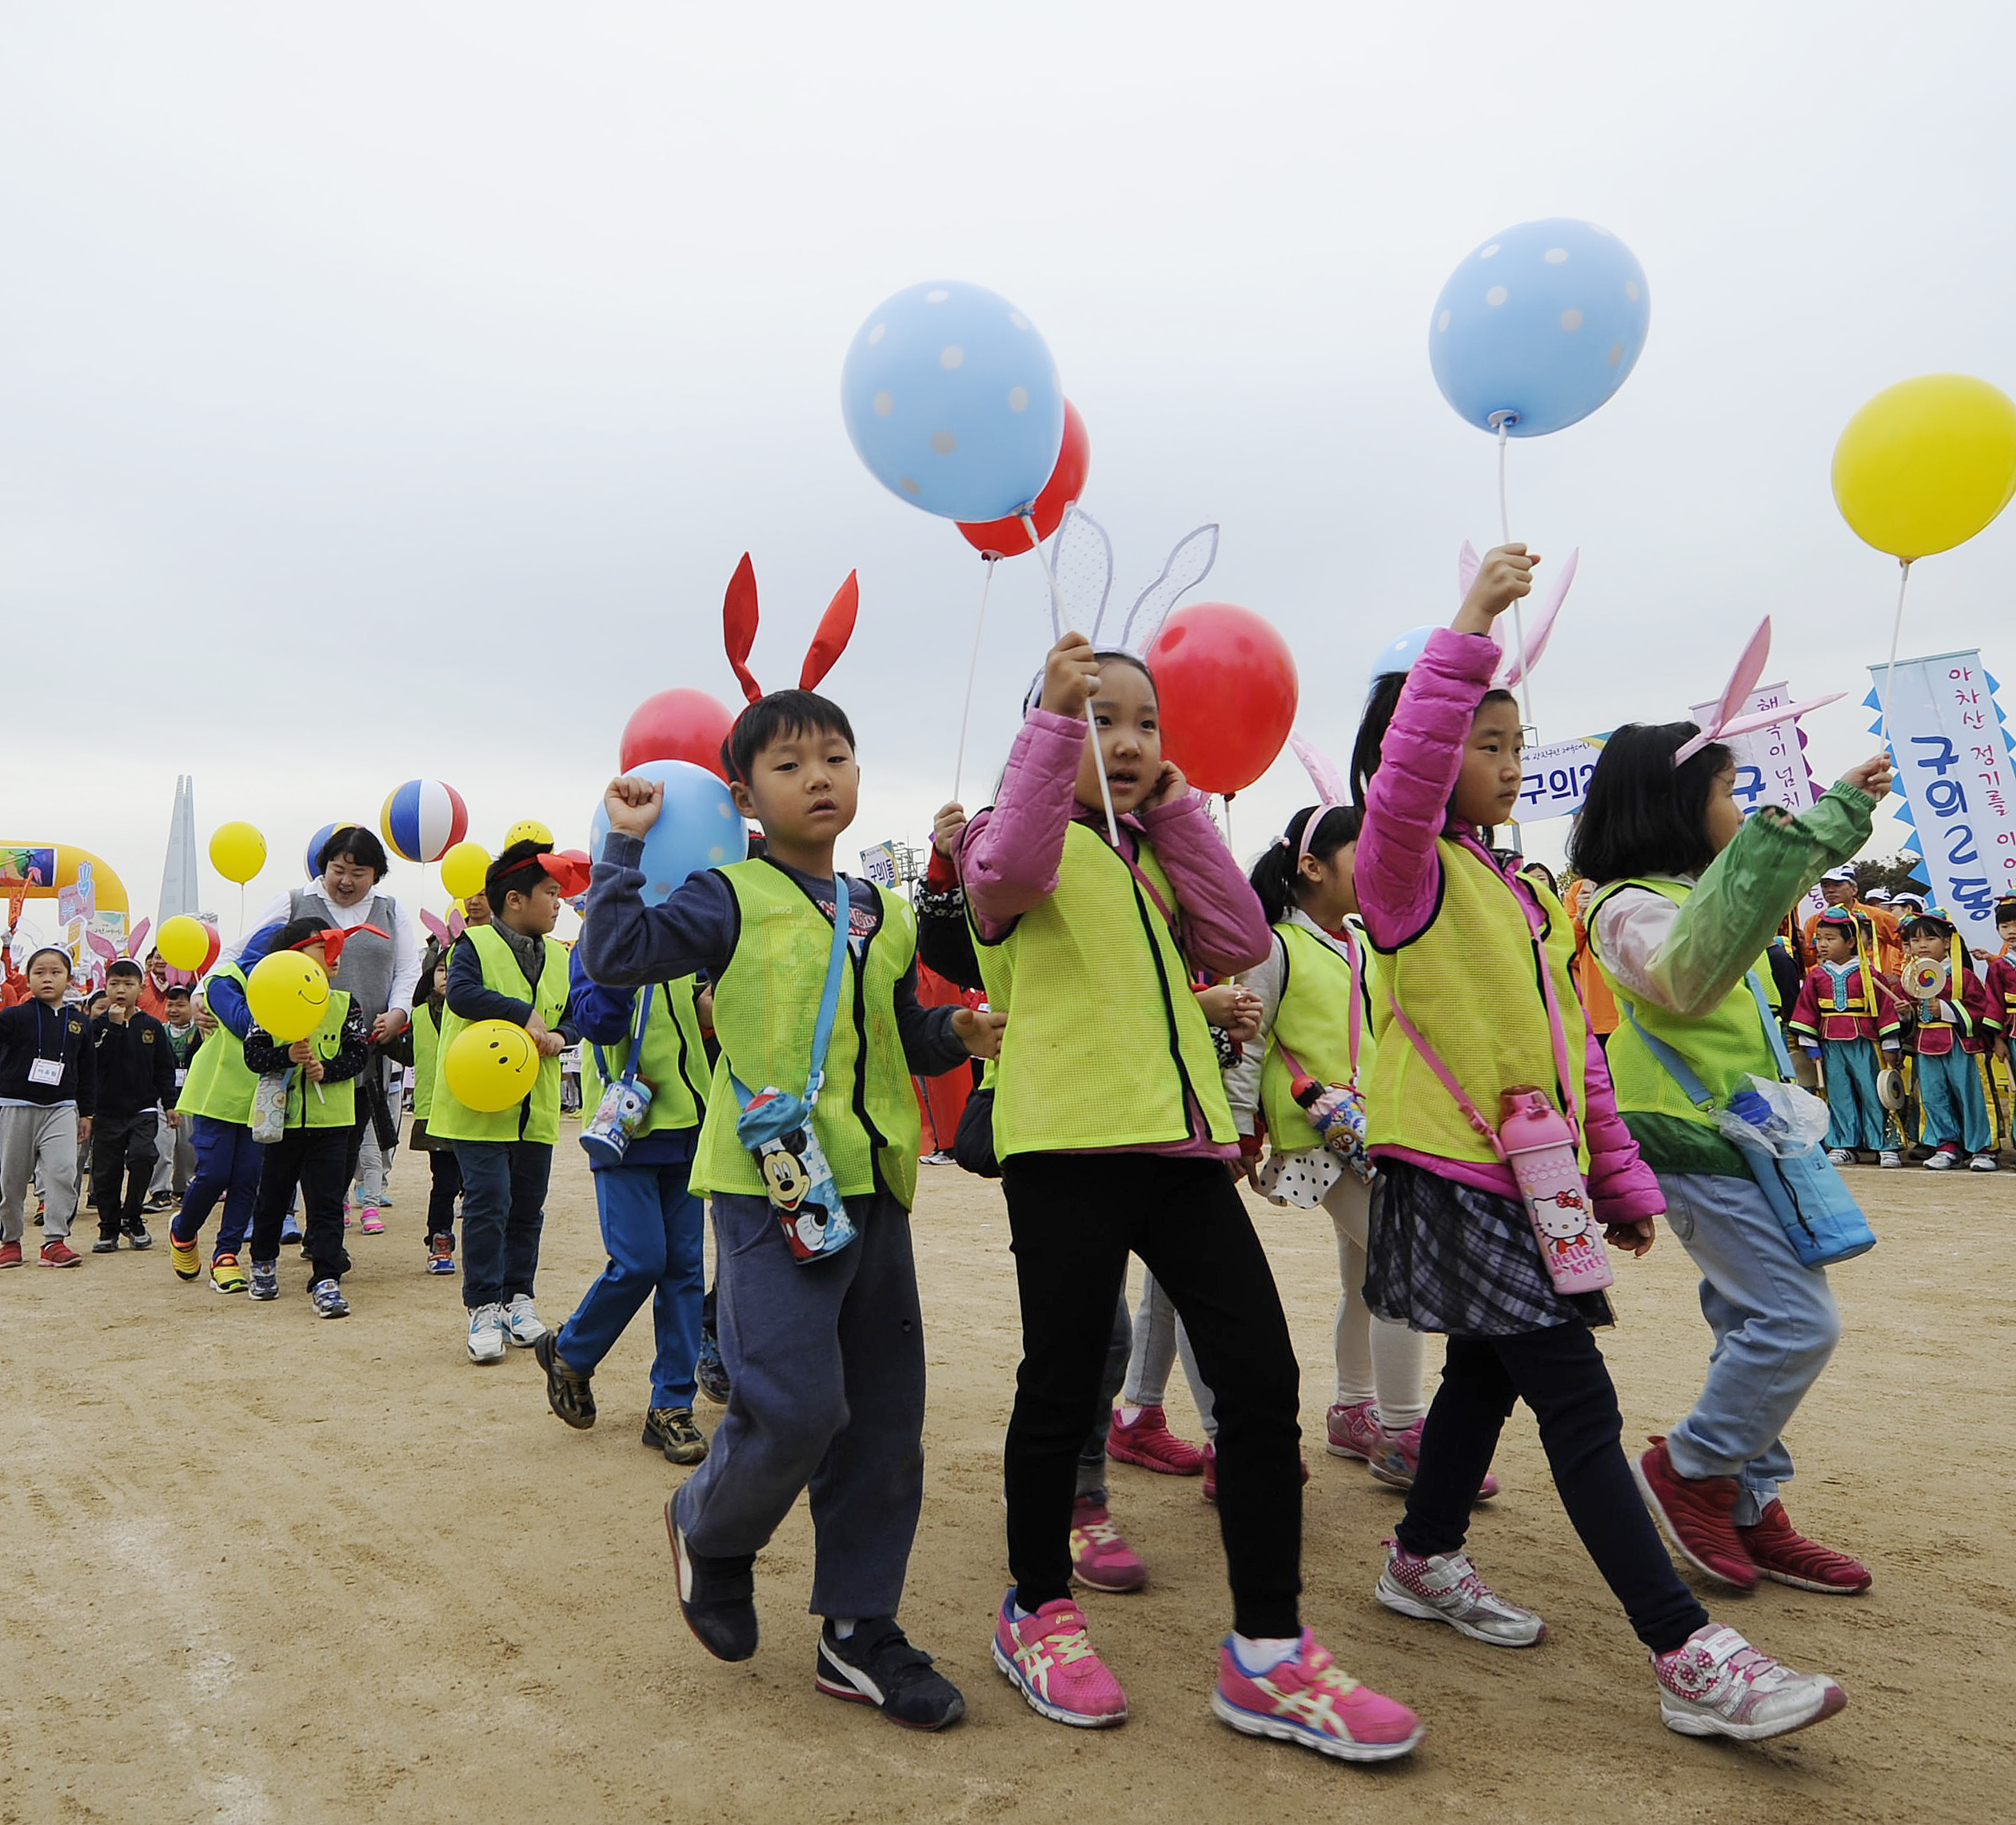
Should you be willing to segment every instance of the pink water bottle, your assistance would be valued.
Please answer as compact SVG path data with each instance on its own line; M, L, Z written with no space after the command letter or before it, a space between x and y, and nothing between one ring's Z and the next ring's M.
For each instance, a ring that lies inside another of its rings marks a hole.
M1529 1085L1507 1088L1502 1095L1499 1137L1527 1208L1547 1272L1556 1290L1563 1294L1598 1292L1613 1284L1614 1276L1579 1164L1574 1131L1546 1092Z

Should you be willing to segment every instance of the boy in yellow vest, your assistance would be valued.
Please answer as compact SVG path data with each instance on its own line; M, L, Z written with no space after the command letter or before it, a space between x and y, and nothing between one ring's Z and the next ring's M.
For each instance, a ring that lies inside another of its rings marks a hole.
M746 1096L807 1086L817 1016L835 961L836 841L854 819L860 778L850 723L837 705L807 689L755 697L735 723L721 754L737 810L763 826L764 856L695 875L655 908L642 902L641 839L658 819L663 789L636 777L613 781L604 801L611 828L593 871L580 950L594 980L620 986L705 973L713 984L718 1059L691 1182L713 1200L720 1343L732 1390L709 1457L667 1506L683 1615L705 1648L726 1661L748 1659L757 1647L753 1559L808 1488L817 1543L811 1609L824 1618L815 1660L818 1690L876 1707L910 1728L940 1729L964 1715L964 1698L908 1640L896 1619L922 1496L924 1353L909 1228L921 1125L909 1075L935 1076L999 1051L1001 1016L916 1003L914 921L907 902L865 881L847 877L848 931L823 1085L809 1124L854 1233L844 1246L801 1258L804 1227L790 1216L803 1184L775 1168L766 1176L737 1133Z
M533 1304L543 1214L560 1115L560 1052L579 1036L567 1019L569 961L565 948L549 940L565 891L573 892L576 865L553 853L551 845L527 840L510 845L490 864L484 887L493 921L465 929L452 949L429 1123L429 1136L453 1141L462 1182L463 1296L468 1315L467 1349L471 1361L483 1365L502 1360L508 1343L529 1349L547 1332ZM453 1095L444 1067L456 1038L473 1022L495 1019L524 1027L541 1058L535 1083L525 1098L501 1112L473 1111Z
M349 1144L355 1124L354 1080L364 1068L369 1053L369 1026L346 992L331 988L323 1022L308 1038L283 1045L253 1023L244 1037L244 1064L255 1077L288 1072L285 1128L281 1140L265 1146L251 1232L251 1299L263 1303L278 1298L277 1264L284 1217L298 1186L304 1208L305 1246L311 1265L309 1294L318 1315L327 1319L346 1317L350 1309L340 1284L350 1264L343 1241L343 1197L348 1175ZM293 920L280 929L270 951L299 951L333 974L346 934L310 917Z

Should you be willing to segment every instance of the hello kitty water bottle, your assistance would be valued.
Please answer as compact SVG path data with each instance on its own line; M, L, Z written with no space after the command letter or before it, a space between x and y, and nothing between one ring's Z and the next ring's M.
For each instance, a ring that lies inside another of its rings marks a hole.
M1556 1290L1563 1295L1601 1291L1614 1284L1614 1276L1579 1164L1574 1131L1547 1093L1533 1086L1509 1088L1502 1095L1499 1136L1529 1215L1547 1272Z

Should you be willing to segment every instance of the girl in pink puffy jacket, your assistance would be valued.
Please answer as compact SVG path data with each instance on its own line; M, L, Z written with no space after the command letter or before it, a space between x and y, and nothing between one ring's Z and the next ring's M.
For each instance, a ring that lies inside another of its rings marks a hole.
M1675 1571L1637 1491L1622 1444L1618 1398L1591 1328L1611 1321L1604 1295L1555 1290L1509 1169L1475 1125L1496 1120L1503 1090L1536 1083L1547 1088L1582 1137L1590 1192L1613 1248L1642 1255L1663 1207L1657 1182L1617 1113L1602 1049L1588 1032L1568 969L1573 934L1555 896L1503 870L1483 844L1491 827L1509 821L1523 787L1518 705L1491 683L1503 655L1490 633L1495 617L1529 589L1535 557L1510 545L1487 554L1451 628L1435 633L1407 673L1376 680L1353 756L1354 788L1365 810L1355 876L1368 939L1383 961L1369 1140L1380 1166L1371 1212L1365 1297L1376 1315L1449 1335L1444 1374L1423 1428L1417 1472L1375 1593L1382 1604L1495 1646L1531 1647L1546 1635L1542 1619L1492 1592L1463 1551L1468 1517L1515 1402L1532 1408L1562 1503L1591 1558L1651 1654L1667 1725L1683 1734L1760 1739L1818 1721L1845 1702L1832 1680L1794 1673L1713 1623Z

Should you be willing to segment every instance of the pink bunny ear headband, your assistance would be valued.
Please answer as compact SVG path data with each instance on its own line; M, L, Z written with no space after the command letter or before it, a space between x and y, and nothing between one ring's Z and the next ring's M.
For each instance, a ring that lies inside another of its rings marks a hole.
M1744 713L1744 707L1754 692L1769 658L1772 623L1766 615L1744 650L1707 726L1675 751L1673 761L1676 768L1712 743L1786 721L1838 700L1846 693L1834 693L1822 697L1758 712Z
M1347 796L1342 776L1334 762L1323 752L1298 734L1291 733L1290 744L1317 790L1319 802L1305 820L1295 859L1295 869L1299 871L1300 862L1309 853L1313 836L1328 811L1347 802Z
M746 665L757 631L759 613L756 587L751 557L745 552L729 583L724 603L724 629L726 655L749 704L765 695ZM822 681L846 649L855 628L859 604L857 573L850 572L823 614L801 669L797 688L810 692Z
M1545 650L1555 623L1578 570L1579 551L1576 547L1562 565L1547 601L1535 618L1524 642L1523 655L1515 652L1504 656L1492 681L1495 689L1515 689L1532 674ZM1459 554L1459 601L1466 598L1481 565L1481 556L1466 539Z

